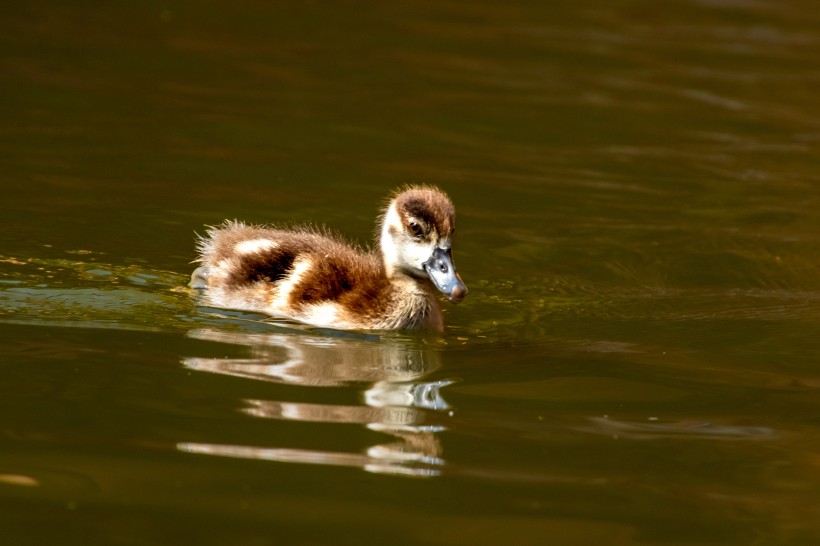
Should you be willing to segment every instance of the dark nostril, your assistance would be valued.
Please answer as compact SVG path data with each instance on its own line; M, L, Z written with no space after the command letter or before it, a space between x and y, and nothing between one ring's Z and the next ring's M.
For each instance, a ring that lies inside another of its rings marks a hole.
M439 264L439 268L442 273L446 273L448 270L448 268L446 264L442 262L442 263Z

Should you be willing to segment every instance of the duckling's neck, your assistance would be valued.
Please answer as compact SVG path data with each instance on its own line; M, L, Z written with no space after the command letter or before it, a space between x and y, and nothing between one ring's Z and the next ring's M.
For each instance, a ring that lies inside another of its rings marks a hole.
M439 305L433 292L432 286L425 280L413 277L398 270L393 276L388 278L389 294L386 298L391 304L389 313L391 321L401 328L415 329L424 328L440 331L443 329L443 319Z

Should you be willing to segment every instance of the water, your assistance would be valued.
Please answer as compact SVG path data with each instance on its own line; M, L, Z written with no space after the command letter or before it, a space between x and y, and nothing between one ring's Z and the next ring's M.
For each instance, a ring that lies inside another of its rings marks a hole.
M5 219L0 250L0 416L0 534L4 544L634 544L813 544L820 538L818 358L820 231L820 111L816 99L820 18L808 1L565 2L336 4L243 2L235 3L60 4L46 1L6 9L0 35L0 209ZM460 306L446 305L447 334L337 333L198 305L184 287L192 268L194 232L227 218L282 223L314 221L365 244L372 239L374 217L388 192L407 182L437 183L451 194L459 214L454 256L471 293Z

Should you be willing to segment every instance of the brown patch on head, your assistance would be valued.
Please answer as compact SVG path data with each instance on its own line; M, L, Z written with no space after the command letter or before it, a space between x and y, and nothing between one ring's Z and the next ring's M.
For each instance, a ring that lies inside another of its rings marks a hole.
M448 196L440 190L430 187L411 187L396 195L395 200L397 210L404 221L411 217L415 218L424 222L429 230L435 230L439 237L451 237L454 228L455 216L455 209Z

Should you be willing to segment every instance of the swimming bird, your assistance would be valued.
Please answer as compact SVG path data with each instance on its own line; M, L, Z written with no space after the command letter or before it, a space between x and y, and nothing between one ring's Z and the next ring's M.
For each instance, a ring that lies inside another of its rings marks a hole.
M441 190L428 186L409 186L395 193L379 218L379 250L362 250L325 231L312 227L299 227L291 229L249 225L236 221L227 221L219 226L210 228L197 244L201 266L192 273L190 287L201 290L204 303L218 307L256 311L317 326L339 329L422 329L443 330L443 317L435 295L436 289L454 304L463 300L468 290L455 268L452 253L452 244L455 227L455 209L449 197Z

